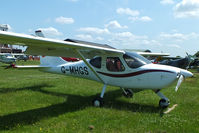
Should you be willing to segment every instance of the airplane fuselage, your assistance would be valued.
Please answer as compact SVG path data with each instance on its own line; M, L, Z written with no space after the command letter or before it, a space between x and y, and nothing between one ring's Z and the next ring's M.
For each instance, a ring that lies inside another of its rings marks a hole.
M102 80L108 85L117 86L125 88L147 89L160 89L165 87L176 81L180 72L182 72L182 69L177 68L163 65L152 64L151 62L151 64L147 64L135 69L133 69L126 67L126 70L123 72L111 72L107 70L101 69L96 69L95 67L95 70ZM100 81L87 65L82 61L77 61L79 62L68 63L60 65L53 67L43 69L43 71L60 74L68 76L72 76L77 77L84 78L101 82ZM192 74L187 71L186 73L190 74Z

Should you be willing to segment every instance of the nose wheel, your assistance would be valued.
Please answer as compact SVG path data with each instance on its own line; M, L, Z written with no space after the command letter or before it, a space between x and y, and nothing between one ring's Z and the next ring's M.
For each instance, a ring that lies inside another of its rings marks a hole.
M167 108L168 107L170 103L169 100L163 99L162 98L159 102L159 107L163 108Z

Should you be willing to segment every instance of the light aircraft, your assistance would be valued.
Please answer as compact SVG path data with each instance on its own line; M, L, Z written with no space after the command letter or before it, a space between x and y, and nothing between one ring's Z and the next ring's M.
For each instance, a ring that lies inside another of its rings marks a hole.
M70 41L64 41L33 36L15 33L6 32L0 31L0 42L8 44L28 46L26 53L32 55L42 55L41 60L40 59L41 64L37 66L15 66L21 68L37 68L43 71L48 72L60 74L68 76L73 76L93 80L104 84L100 96L93 100L93 106L103 106L103 99L104 95L107 85L116 86L122 89L124 94L128 97L132 97L134 91L152 90L161 98L159 102L159 107L165 107L169 106L169 99L163 95L160 91L161 89L166 87L174 82L178 79L177 85L175 89L177 91L184 78L192 77L194 75L192 73L186 70L174 67L162 65L153 64L148 60L142 56L134 52L124 52L126 51L111 48L104 45L95 45L84 43L78 43ZM62 57L68 57L81 58L82 60L75 62L66 62ZM58 57L48 57L50 56L60 56Z
M6 63L7 64L11 64L16 63L16 59L18 58L13 57L15 56L9 53L0 53L0 62Z
M23 54L12 54L18 59L16 60L20 60L27 61L29 59L29 55Z
M167 65L181 68L186 69L188 69L191 65L196 60L196 56L189 55L190 54L186 53L187 55L185 58L171 57L164 57L163 56L164 60L159 62L159 64Z
M16 62L16 60L22 60L26 61L28 58L28 56L22 53L0 53L0 62L2 62L8 64L15 64Z

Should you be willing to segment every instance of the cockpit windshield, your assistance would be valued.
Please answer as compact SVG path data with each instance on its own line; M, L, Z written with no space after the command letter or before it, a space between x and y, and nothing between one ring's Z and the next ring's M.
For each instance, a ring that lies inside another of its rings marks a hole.
M150 64L152 62L148 60L144 57L136 53L134 53L126 52L123 56L123 57L127 64L130 68L137 68L142 66L146 64Z

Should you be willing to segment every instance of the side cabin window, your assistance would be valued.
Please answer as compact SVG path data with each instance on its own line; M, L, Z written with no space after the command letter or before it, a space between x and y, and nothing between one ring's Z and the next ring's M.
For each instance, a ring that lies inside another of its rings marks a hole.
M137 68L142 66L146 64L150 64L151 62L145 58L139 55L134 53L129 53L131 54L128 53L126 54L124 54L123 57L125 61L130 68Z
M90 64L95 67L100 69L101 67L101 62L102 58L100 57L94 57L94 58L90 60Z
M114 72L120 72L125 70L125 69L120 59L118 58L120 57L107 57L106 62L107 71L108 70Z

